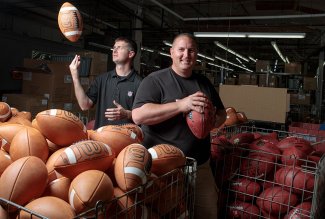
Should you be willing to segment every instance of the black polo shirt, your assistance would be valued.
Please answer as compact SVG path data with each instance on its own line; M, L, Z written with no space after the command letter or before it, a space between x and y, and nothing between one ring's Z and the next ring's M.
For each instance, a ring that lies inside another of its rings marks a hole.
M129 123L133 121L127 119L115 121L110 121L105 118L105 112L107 108L113 108L117 107L113 103L113 99L125 108L125 109L130 110L132 109L133 102L138 88L142 79L134 69L128 76L122 77L117 75L115 69L114 70L98 75L92 83L86 92L86 95L97 105L96 110L96 115L94 129L98 128L105 125L113 125L118 124Z
M133 108L137 108L147 103L151 103L164 104L174 102L178 99L184 98L198 91L201 91L207 95L217 109L224 109L224 106L217 92L209 80L204 76L200 74L192 74L192 76L188 78L184 78L176 74L170 67L153 73L144 78L139 88L135 99ZM167 143L176 146L182 150L186 156L193 157L201 164L207 161L210 155L210 135L204 139L199 139L194 136L187 125L185 117L183 114L179 114L159 124L151 125L143 125L141 126L144 132L144 139L143 144L147 149L158 144Z

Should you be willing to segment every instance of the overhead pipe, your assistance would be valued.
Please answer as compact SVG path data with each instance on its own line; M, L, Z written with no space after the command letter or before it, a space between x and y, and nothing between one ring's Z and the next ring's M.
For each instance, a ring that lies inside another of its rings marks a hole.
M94 17L82 11L80 11L81 14L86 17L91 19L95 19L95 21L105 25L114 29L117 29L117 26L111 24L100 19Z
M57 20L58 14L46 9L44 9L34 4L26 2L22 2L17 0L3 0L4 2L9 3L16 6L17 7L27 10L40 15L45 16L54 20ZM112 28L117 29L117 27L104 21L97 18L95 18L96 22L102 23L103 24L107 26ZM79 10L82 15L91 19L94 18L94 17L84 12Z
M282 15L262 16L242 16L222 17L203 17L189 18L185 18L178 14L174 11L165 6L159 2L155 0L150 0L150 1L177 17L183 21L196 21L201 20L199 21L218 20L252 20L271 19L284 19L303 18L310 18L321 17L325 17L325 13L315 14L310 14L290 15Z
M187 21L194 21L201 20L199 21L216 20L253 20L272 19L285 19L304 18L310 18L321 17L325 17L325 13L320 13L322 14L309 14L291 15L281 15L263 16L242 16L224 17L207 17L199 18L201 17L193 18L185 18L182 20Z
M159 2L155 0L149 0L154 3L163 9L167 11L177 17L182 20L184 20L184 18L180 15L175 12L162 4Z

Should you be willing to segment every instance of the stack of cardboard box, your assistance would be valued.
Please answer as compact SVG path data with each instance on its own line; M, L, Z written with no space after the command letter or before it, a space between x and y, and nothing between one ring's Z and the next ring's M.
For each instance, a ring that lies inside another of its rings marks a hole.
M44 60L24 59L23 65L28 71L23 72L22 90L22 94L3 94L3 101L7 102L10 106L15 107L21 111L28 111L32 113L33 119L38 112L48 109L56 108L70 111L78 116L86 122L94 119L95 109L93 109L86 111L82 111L79 106L75 97L74 88L69 68L69 62L65 62ZM83 52L82 55L92 58L90 70L88 76L80 78L81 83L85 90L87 89L94 78L99 74L107 71L107 54L103 54L96 52Z
M238 84L241 85L257 85L257 75L255 74L239 74L238 80Z
M258 85L261 87L277 87L278 85L278 79L276 75L273 75L269 74L270 75L265 74L260 74L259 77L259 81Z

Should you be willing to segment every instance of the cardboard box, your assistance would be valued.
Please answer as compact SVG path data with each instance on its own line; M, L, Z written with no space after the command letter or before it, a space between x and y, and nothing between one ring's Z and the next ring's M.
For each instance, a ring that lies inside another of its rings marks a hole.
M301 64L299 63L285 63L285 67L284 72L286 73L297 74L301 74Z
M300 88L301 80L296 78L289 78L288 81L288 87L289 89L293 89L298 90Z
M256 72L268 72L270 69L270 61L268 60L257 60L256 63Z
M258 83L258 75L254 74L252 74L250 78L250 85L257 85Z
M304 77L303 85L303 89L308 91L309 90L316 90L317 88L317 79L313 77Z
M247 86L221 85L220 88L219 94L226 108L227 107L234 107L238 111L243 111L250 120L266 121L273 122L281 123L285 123L288 107L287 88L275 88L265 87Z
M226 77L225 84L230 85L236 85L237 83L237 78L232 78L228 77L227 79Z
M42 60L24 59L24 67L28 68L31 70L23 73L23 78L22 89L22 93L26 94L30 94L46 96L51 101L64 101L69 102L71 99L71 95L72 79L69 68L69 63L63 62L57 62ZM43 69L47 69L46 73L39 70L39 66L42 66Z
M238 79L238 84L241 85L250 85L250 80L251 78L249 74L239 74Z
M78 103L76 102L49 102L48 104L48 108L51 109L51 108L56 109L62 109L70 112L76 116L85 124L86 124L91 120L95 119L96 107L94 107L88 110L82 111Z
M258 82L257 77L258 79L257 75L253 74L252 75L250 74L239 74L238 80L238 84L241 85L257 85L257 80Z
M31 113L33 119L39 112L40 112L48 109L48 101L45 97L40 95L20 94L3 94L2 97L2 101L7 102L11 107L15 107L16 108L20 111L26 111Z
M91 82L94 78L94 76L90 76L92 77L81 77L79 78L80 82L81 85L85 92L87 91L89 87ZM74 85L72 85L71 88L71 100L72 102L76 102L77 100L75 94Z
M80 63L79 72L79 76L85 77L89 76L89 74L91 62L92 59L89 57L80 56ZM74 58L75 58L75 54L69 54L67 55L52 55L51 58L52 61L65 62L71 63Z
M73 103L71 112L77 116L84 124L86 124L90 121L94 119L95 119L96 110L96 106L88 110L82 111L78 103Z
M269 74L268 77L268 81L267 79L267 75L265 74L261 75L259 75L259 80L258 85L261 87L277 87L278 85L278 80L277 76Z
M82 51L84 52L79 52L80 55L83 56L91 58L91 63L90 68L89 75L98 75L102 73L107 72L108 58L108 54L101 53L92 51Z
M309 94L290 94L290 104L303 105L310 105L311 103L311 95Z

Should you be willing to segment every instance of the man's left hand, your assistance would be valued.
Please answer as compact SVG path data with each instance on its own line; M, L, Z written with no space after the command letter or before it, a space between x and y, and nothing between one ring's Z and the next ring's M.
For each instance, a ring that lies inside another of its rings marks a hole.
M129 116L130 111L125 109L118 103L114 100L113 102L116 107L117 108L107 108L105 113L105 117L109 120L120 120L125 119L129 117L128 114Z

